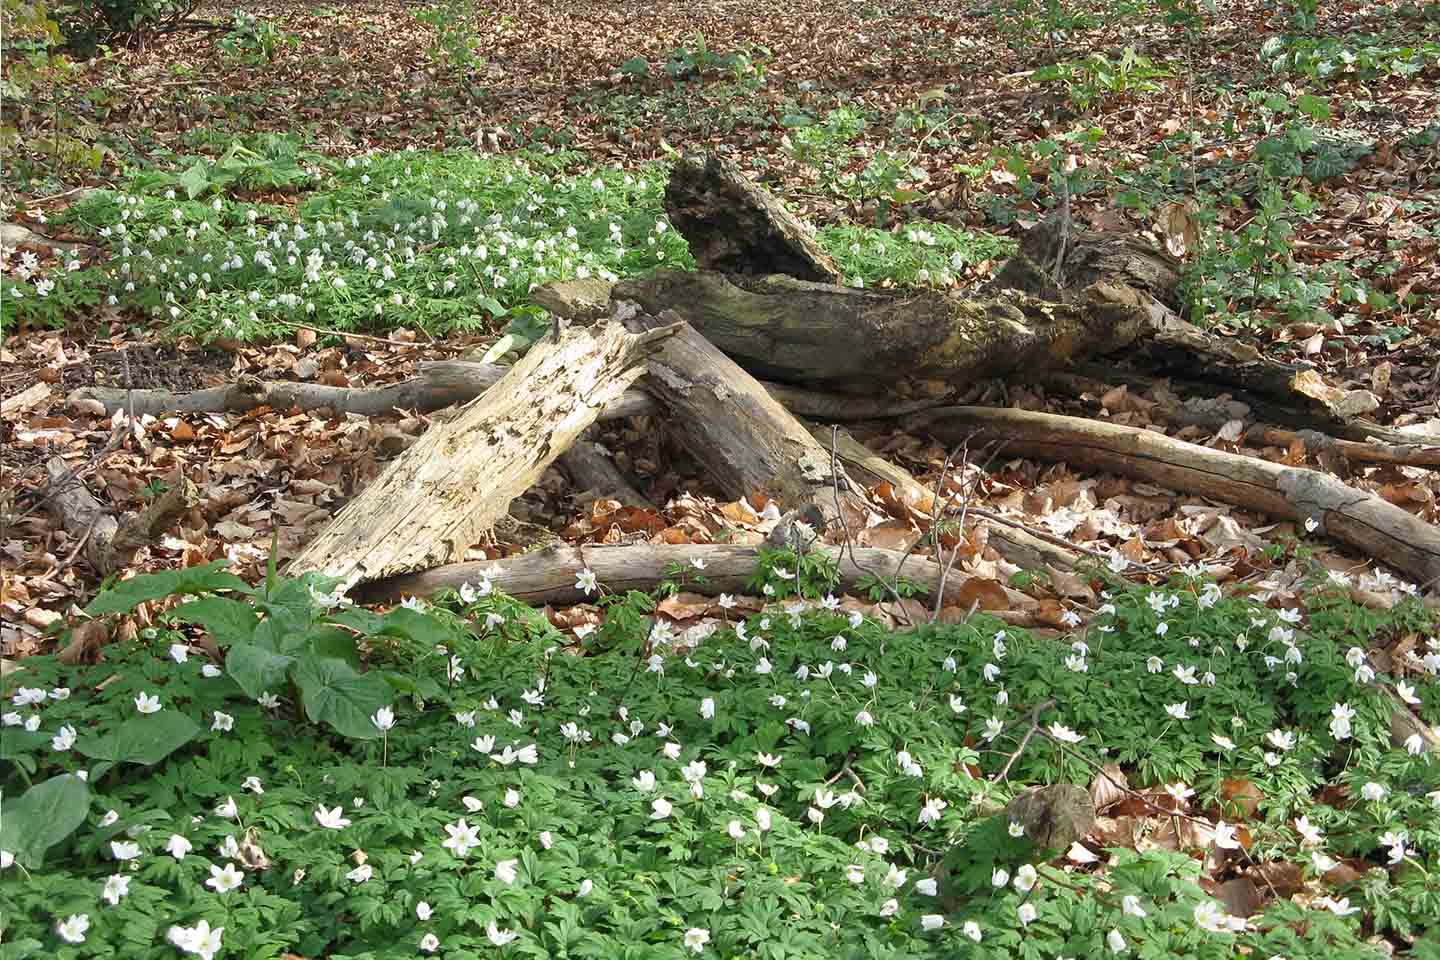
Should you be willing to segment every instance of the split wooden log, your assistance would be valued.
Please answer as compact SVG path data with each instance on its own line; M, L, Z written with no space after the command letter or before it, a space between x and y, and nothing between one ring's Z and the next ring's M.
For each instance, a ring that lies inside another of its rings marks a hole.
M1325 474L1220 451L1169 438L1153 431L1069 417L1009 409L955 407L921 413L904 421L906 430L928 433L945 443L993 443L1013 454L1115 473L1256 510L1280 519L1318 521L1320 531L1426 584L1440 580L1440 529L1370 493L1349 486Z
M346 585L456 561L506 512L512 499L531 487L545 469L644 371L643 358L676 331L662 327L636 336L611 323L593 331L577 327L558 340L539 343L490 390L451 421L435 425L341 511L330 525L289 565L292 575L314 570L338 577Z
M182 476L172 477L166 490L140 512L128 514L120 521L93 497L84 483L61 458L53 456L46 464L49 486L47 506L62 527L82 546L79 551L99 574L108 575L126 567L140 549L153 543L155 538L189 510L199 505L202 500L197 487Z

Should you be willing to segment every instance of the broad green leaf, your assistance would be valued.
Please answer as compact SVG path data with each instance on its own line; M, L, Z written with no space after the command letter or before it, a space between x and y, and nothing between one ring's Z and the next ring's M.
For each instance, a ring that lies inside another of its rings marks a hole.
M388 684L376 673L362 674L343 660L308 657L299 661L294 672L294 678L304 704L307 716L311 721L327 723L343 735L356 739L374 739L380 735L370 718L380 707L390 705L392 694Z
M284 685L294 657L271 650L257 643L238 643L231 646L226 659L226 671L249 697L255 698L266 692L278 692Z
M188 623L195 623L205 628L214 640L224 648L236 643L251 642L260 619L252 604L224 597L211 596L183 604L170 612L170 616Z
M201 729L187 716L175 709L165 709L155 714L134 716L124 722L112 733L81 737L76 744L77 751L90 758L115 763L125 762L154 765L196 737Z
M64 774L38 784L16 799L4 798L4 818L0 825L0 848L12 852L20 863L31 869L39 868L48 849L66 838L84 822L89 806L90 791L86 782L73 774Z
M175 595L188 595L212 593L227 590L249 593L250 589L245 581L227 571L228 561L220 560L204 566L189 567L143 575L122 581L103 591L84 609L91 616L130 612L142 603Z
M188 198L194 200L205 192L212 185L207 166L204 162L198 161L178 177L179 184L184 188Z

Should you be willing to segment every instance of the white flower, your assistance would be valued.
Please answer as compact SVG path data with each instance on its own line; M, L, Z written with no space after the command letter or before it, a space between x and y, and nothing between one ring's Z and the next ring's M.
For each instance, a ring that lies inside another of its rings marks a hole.
M1014 887L1023 892L1028 892L1034 887L1038 880L1038 874L1036 868L1032 865L1027 863L1018 868L1014 877Z
M1127 915L1142 918L1148 916L1148 912L1140 905L1138 896L1132 895L1125 895L1122 899L1122 912Z
M962 933L967 937L978 943L982 941L982 932L977 922L973 921L966 921L962 926Z
M112 854L116 860L126 861L135 859L140 856L140 847L138 843L125 841L111 841L111 848Z
M766 832L770 830L772 826L772 820L771 815L768 809L761 807L756 812L756 822L761 832Z
M77 731L73 726L68 724L60 727L56 734L52 737L51 744L52 750L58 752L68 751L73 747L77 739Z
M943 915L937 914L926 914L921 916L920 920L922 929L926 931L933 931L939 929L944 926L944 919Z
M1178 720L1184 720L1189 719L1188 712L1188 701L1184 701L1174 704L1168 704L1164 706L1166 713L1171 717Z
M1212 734L1211 738L1213 742L1227 752L1236 749L1236 745L1230 738L1217 734Z
M518 864L518 859L499 860L494 869L494 878L504 883L510 885L514 883L517 875L516 868Z
M1310 823L1307 816L1301 816L1294 821L1297 830L1301 835L1303 842L1308 845L1318 846L1323 844L1323 836L1319 828Z
M193 928L170 926L167 936L171 943L183 952L199 956L203 960L211 960L221 950L224 927L211 928L207 920L201 918Z
M937 823L947 804L942 798L929 798L925 802L919 815L918 822L925 825Z
M500 930L496 922L492 919L486 927L487 937L491 943L498 947L506 946L518 937L518 933L512 930Z
M678 760L682 751L682 747L679 743L669 742L662 747L662 754L671 760Z
M439 948L440 944L439 938L432 932L424 935L419 942L419 949L427 953L432 953Z
M1023 926L1027 926L1038 917L1038 913L1037 909L1033 903L1026 902L1020 905L1017 910L1017 916Z
M433 909L429 903L425 901L420 901L416 906L416 914L418 919L422 921L428 921L431 917L433 913Z
M218 667L212 664L207 663L201 667L201 675L208 679L213 679L222 675L223 671ZM223 928L218 929L223 930Z
M1238 929L1244 929L1244 919L1230 917L1213 901L1207 900L1197 904L1193 911L1193 917L1196 923L1200 928L1212 933L1228 933Z
M915 891L920 894L928 896L935 896L937 892L937 881L933 878L924 878L916 882L915 887Z
M1338 901L1327 897L1321 897L1316 901L1316 904L1324 907L1341 916L1346 916L1358 912L1360 908L1351 905L1348 898L1342 898Z
M1415 689L1414 685L1408 684L1402 680L1396 681L1395 690L1397 696L1407 704L1419 706L1422 702L1419 698L1415 696Z
M1294 734L1288 731L1272 730L1267 733L1266 740L1279 750L1283 751L1287 751L1293 748L1296 742L1296 738Z
M1235 828L1222 820L1215 823L1214 839L1215 845L1222 849L1238 849L1242 846L1235 834Z
M210 879L205 882L205 886L210 886L218 894L223 894L241 886L243 882L243 876L233 863L227 863L223 868L211 865L209 869Z
M1049 728L1049 734L1057 740L1067 743L1076 744L1085 739L1084 735L1080 735L1075 731L1061 724L1058 721L1051 724Z
M697 954L701 953L706 945L710 940L710 934L708 930L703 928L691 928L686 930L683 939L683 946Z
M782 758L777 755L773 755L761 752L757 754L757 762L766 767L777 767L781 762Z
M158 695L151 695L142 691L134 700L137 711L143 714L154 714L162 709Z
M232 796L227 796L226 800L215 807L214 812L217 816L226 819L233 819L238 817L238 808Z
M86 938L86 932L90 925L88 914L78 914L70 916L65 920L58 923L56 927L57 934L67 943L76 944L83 943Z
M491 735L481 737L477 737L471 744L471 748L476 751L483 754L488 754L493 750L495 743L495 737Z
M673 809L673 805L663 797L659 797L652 801L652 809L651 820L661 820L667 818L671 813Z
M165 850L178 861L182 860L193 848L192 843L184 836L177 834L173 834L167 842Z
M593 890L593 882L587 877L580 885L577 891L577 897L587 897Z
M241 788L259 795L265 792L262 784L258 777L252 775L247 777L242 781Z
M1127 947L1126 941L1117 929L1112 929L1106 936L1106 944L1112 953L1118 954L1126 951Z
M897 890L905 884L908 871L899 868L892 864L888 869L884 879L885 885Z
M170 645L168 652L171 658L178 664L184 664L188 659L188 649L187 645L180 643L174 643Z
M863 727L872 727L875 721L872 715L867 710L862 710L855 716L855 722Z
M445 829L449 835L447 839L441 845L452 850L456 856L464 858L471 848L479 846L478 827L469 825L463 818L455 824L446 824Z
M1024 824L1017 820L1011 820L1007 828L1010 836L1017 839L1025 835L1025 829Z
M814 824L818 826L823 822L825 815L823 811L813 807L808 807L806 811L807 818Z
M745 835L745 831L739 820L731 819L727 826L727 833L731 838L737 842L744 839Z
M234 718L231 714L216 711L213 716L211 731L228 732L233 729Z
M992 872L992 887L997 888L1002 888L1008 885L1010 878L1008 871L1000 867L996 867Z
M387 706L379 709L371 718L372 722L377 729L383 733L394 727L395 720L395 716L392 708Z
M518 790L514 788L507 788L503 801L505 806L512 809L518 806L521 800L521 796Z
M999 718L992 716L986 720L985 727L982 737L987 742L992 741L1002 733L1004 729L1004 724Z
M596 574L586 566L577 576L574 588L582 590L587 596L598 589L598 584Z
M346 874L346 878L356 883L364 883L373 877L373 867L367 863L358 866Z
M1071 861L1080 864L1085 864L1097 862L1099 858L1078 841L1073 842L1066 855Z
M898 899L892 898L885 901L880 909L879 914L882 917L892 917L899 909Z
M713 698L706 697L702 700L700 706L700 714L702 718L708 720L713 718L715 713L715 704Z
M342 816L343 807L338 805L332 809L320 804L314 814L315 818L320 825L328 829L338 830L349 826L352 821Z
M107 878L102 893L102 898L111 905L117 905L128 893L128 887L132 878L121 874L115 874Z
M1372 781L1364 784L1361 789L1362 798L1371 802L1377 802L1383 799L1387 792L1387 788L1383 785Z

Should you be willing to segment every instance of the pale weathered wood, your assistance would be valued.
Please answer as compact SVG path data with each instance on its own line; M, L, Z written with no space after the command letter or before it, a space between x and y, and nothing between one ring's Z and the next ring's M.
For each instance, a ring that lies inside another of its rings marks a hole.
M1440 530L1391 503L1317 471L1281 465L1179 441L1148 430L1069 417L1010 409L954 407L926 412L906 419L905 430L930 434L945 443L995 443L1009 453L1126 475L1170 488L1254 509L1277 518L1295 520L1315 519L1324 533L1426 584L1440 579Z
M570 330L558 340L539 343L497 383L450 422L436 424L339 513L332 523L288 567L292 574L315 570L340 578L347 585L454 561L505 513L511 500L532 486L546 468L644 371L643 357L674 331L655 329L637 337L615 324Z

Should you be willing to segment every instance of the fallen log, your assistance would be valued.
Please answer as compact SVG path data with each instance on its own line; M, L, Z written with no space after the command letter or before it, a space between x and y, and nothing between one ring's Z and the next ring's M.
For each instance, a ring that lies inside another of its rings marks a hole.
M905 430L928 433L944 443L993 443L1009 453L1125 475L1174 489L1253 509L1279 519L1317 521L1318 530L1426 584L1440 580L1440 529L1372 494L1347 485L1319 471L1281 465L1176 440L1148 430L1069 417L1009 409L954 407L920 413L905 420Z
M356 591L355 600L366 602L394 602L406 596L426 597L488 578L504 593L530 604L563 606L594 600L577 587L577 575L588 568L608 592L622 594L630 590L649 591L670 575L676 564L687 566L693 557L705 562L704 582L688 583L686 590L708 596L745 592L755 570L756 549L750 546L641 544L619 546L555 544L498 561L455 563L366 583ZM945 571L931 558L880 548L816 546L836 559L840 577L836 591L857 593L864 578L903 576L922 585L931 601ZM996 583L1010 607L995 614L1014 623L1039 606L1039 601ZM952 570L944 579L946 604L968 606L971 578Z
M638 313L628 321L640 330L659 325L679 327L676 335L666 340L647 364L646 389L664 405L671 419L673 434L722 489L739 498L763 490L779 498L791 510L814 504L831 530L856 530L866 525L874 511L854 482L833 461L827 450L753 377L673 314L663 311L658 318Z
M171 477L167 489L142 510L118 519L92 495L81 478L59 457L51 457L46 464L49 486L46 503L53 516L80 546L78 550L99 574L106 576L126 568L139 550L153 543L156 537L189 510L199 505L201 498L197 487L182 476Z
M676 332L668 328L653 329L636 336L613 324L594 329L576 328L558 340L538 344L489 391L450 421L436 424L339 513L329 526L288 566L292 575L314 570L340 578L345 585L455 561L506 512L511 500L533 485L543 471L643 372L643 358Z

